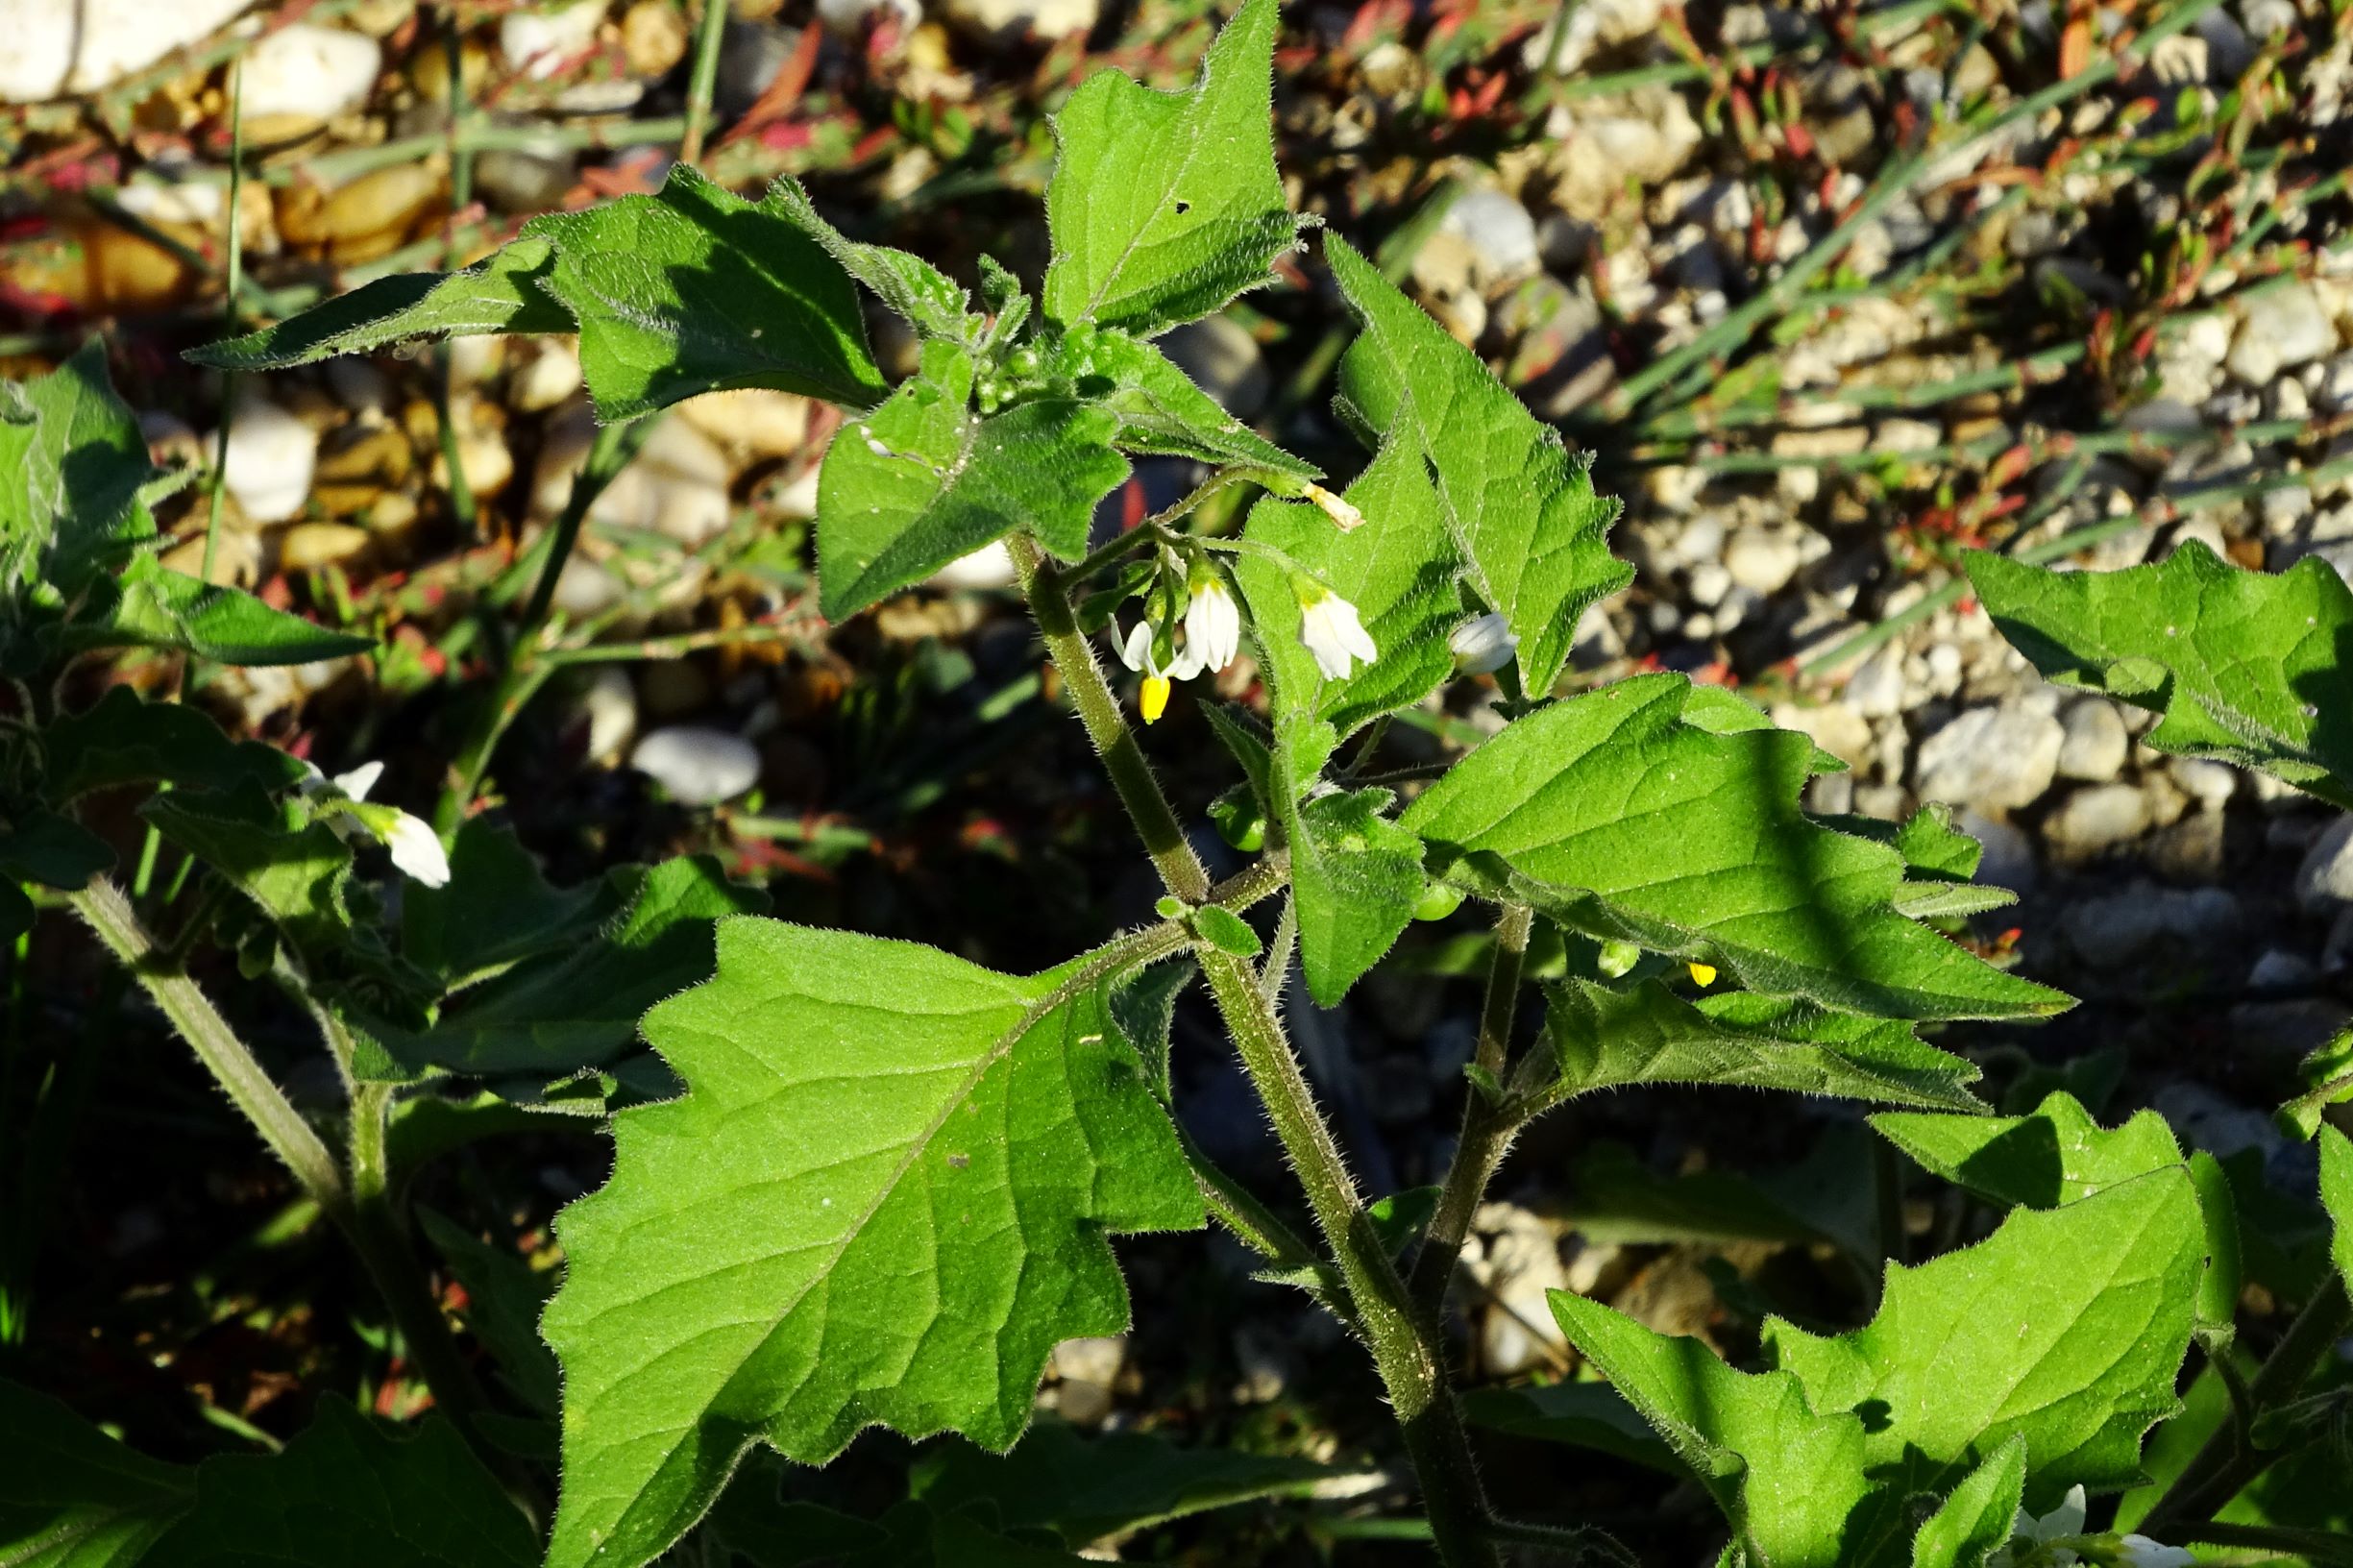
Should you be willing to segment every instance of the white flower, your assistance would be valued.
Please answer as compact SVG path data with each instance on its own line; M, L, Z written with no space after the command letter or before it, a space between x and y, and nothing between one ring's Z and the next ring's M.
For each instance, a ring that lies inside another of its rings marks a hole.
M1241 626L1240 607L1220 575L1204 563L1189 581L1189 600L1184 622L1187 651L1198 657L1203 669L1213 673L1223 670L1235 660L1239 649Z
M2013 1524L2011 1542L1989 1557L1989 1568L2011 1568L2012 1563L2047 1565L2051 1568L2070 1568L2079 1560L2074 1551L2060 1546L2043 1550L2047 1543L2082 1534L2086 1514L2086 1492L2081 1484L2071 1487L2054 1509L2038 1520L2019 1509Z
M2165 1545L2144 1535L2128 1532L2120 1539L2117 1562L2126 1568L2193 1568L2197 1559L2194 1554L2181 1548Z
M1369 665L1378 658L1378 649L1362 626L1355 605L1320 586L1302 581L1297 585L1301 613L1299 641L1308 649L1325 679L1343 679L1350 674L1352 658Z
M384 763L373 760L329 780L315 766L306 763L306 776L296 786L303 795L321 801L319 818L347 842L365 834L388 846L395 869L427 887L441 888L451 880L451 870L445 849L429 822L395 807L367 803L366 797L383 774Z
M1473 675L1489 674L1507 664L1516 652L1517 639L1510 631L1505 617L1490 611L1458 626L1448 638L1458 674Z
M451 869L445 850L430 825L407 812L396 812L380 835L395 867L410 878L429 888L442 888L451 880Z
M1202 660L1189 637L1187 647L1175 652L1166 667L1160 664L1156 655L1154 628L1148 620L1134 625L1124 640L1115 645L1125 667L1143 675L1138 706L1147 725L1157 722L1165 710L1172 681L1191 678L1202 671Z

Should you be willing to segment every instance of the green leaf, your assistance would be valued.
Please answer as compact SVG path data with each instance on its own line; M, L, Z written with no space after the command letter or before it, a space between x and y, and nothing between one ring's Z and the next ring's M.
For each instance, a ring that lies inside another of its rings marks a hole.
M2026 1447L2022 1439L2015 1435L1994 1451L1951 1493L1921 1528L1912 1544L1911 1568L1984 1568L1991 1555L2008 1545L2022 1499L2027 1464Z
M2063 994L2006 975L1892 907L1902 885L1902 860L1892 848L1820 827L1799 809L1813 743L1794 731L1766 730L1716 735L1680 722L1691 685L1678 674L1641 676L1530 713L1462 760L1406 809L1401 823L1432 845L1436 866L1491 895L1526 901L1576 930L1724 967L1754 992L1805 997L1829 1008L1897 1017L2034 1017L2069 1006Z
M2155 1170L2182 1165L2184 1158L2169 1127L2156 1112L2144 1110L2116 1129L2103 1129L2071 1094L2054 1091L2030 1116L1957 1116L1888 1113L1871 1117L1874 1127L1932 1173L1999 1204L2050 1210Z
M1246 959L1256 957L1262 947L1256 933L1238 917L1221 906L1212 904L1203 906L1194 913L1195 929L1203 939L1226 953Z
M250 781L231 791L208 793L183 789L151 796L140 812L165 839L193 855L244 893L271 918L317 976L324 977L331 955L347 950L358 936L347 897L354 856L348 844L295 798L274 799Z
M2205 1234L2191 1178L2178 1166L2126 1181L2057 1210L2014 1210L1989 1240L1916 1267L1889 1266L1880 1311L1870 1325L1847 1335L1826 1338L1775 1320L1764 1330L1769 1351L1822 1409L1876 1413L1866 1425L1870 1463L1919 1475L1978 1461L2015 1433L2025 1437L2035 1495L2050 1496L2071 1484L2119 1489L2138 1479L2141 1437L2178 1409L2173 1388L2194 1327L2196 1279L2205 1258Z
M704 391L768 387L863 408L877 403L888 389L868 347L852 277L823 241L830 234L791 182L780 182L758 204L737 197L686 165L674 165L659 194L625 196L578 212L542 214L527 224L519 239L486 262L442 281L424 274L387 280L256 334L192 352L197 361L236 369L273 368L453 332L577 331L583 372L601 422L626 422Z
M550 1080L611 1063L637 1041L639 1018L650 1005L710 976L713 968L713 922L733 915L764 913L769 904L765 894L729 882L710 857L680 857L651 868L626 867L611 872L583 915L595 915L598 924L582 930L585 919L554 929L546 947L489 980L459 992L429 1026L418 1030L372 1020L368 1030L406 1076L439 1067L475 1076L531 1075Z
M36 579L47 582L68 602L80 597L96 578L125 563L157 531L140 494L158 477L135 418L110 384L103 343L94 338L53 372L0 392L0 406L12 397L22 417L0 418L0 588L20 595Z
M343 1568L530 1568L539 1561L533 1530L445 1419L429 1415L407 1436L391 1436L337 1394L321 1398L312 1423L277 1456L225 1455L207 1459L198 1469L196 1505L140 1560L141 1568L241 1568L258 1562L339 1565Z
M1272 680L1277 728L1292 719L1320 722L1343 738L1376 718L1418 702L1454 673L1446 635L1466 618L1457 585L1459 570L1434 488L1416 451L1391 442L1343 494L1368 522L1345 533L1317 506L1268 500L1252 508L1244 540L1281 551L1355 606L1380 655L1339 680L1327 680L1298 638L1302 616L1288 571L1277 560L1248 552L1234 559L1235 574L1250 607L1251 633ZM1334 742L1303 747L1299 764L1310 771L1290 777L1294 795L1303 791Z
M1633 1405L1715 1500L1754 1559L1780 1568L1828 1568L1864 1562L1840 1551L1850 1516L1863 1509L1873 1488L1865 1476L1865 1422L1850 1410L1816 1413L1797 1377L1784 1370L1749 1375L1733 1370L1698 1338L1664 1336L1597 1303L1556 1289L1548 1298L1565 1336Z
M576 319L583 373L601 423L630 420L699 393L741 387L769 387L859 408L880 402L887 388L868 347L860 306L849 275L809 229L806 197L783 182L757 204L739 198L684 164L675 164L655 197L625 197L576 212L535 217L524 233L552 239L556 256L546 287Z
M570 1270L542 1325L565 1370L564 1494L548 1560L556 1568L654 1556L699 1516L756 1439L803 1463L826 1460L860 1428L879 1421L917 1437L951 1428L989 1447L1007 1447L1026 1426L1043 1360L1061 1338L1120 1332L1130 1313L1107 1235L1200 1225L1202 1198L1142 1063L1112 1023L1099 984L1119 961L1100 954L1033 978L1007 977L910 943L741 918L720 925L718 977L650 1013L645 1033L690 1088L683 1098L618 1114L613 1178L558 1220Z
M2332 1223L2331 1256L2349 1289L2353 1291L2353 1139L2325 1123L2320 1130L2321 1198Z
M1049 1527L1074 1545L1085 1545L1154 1524L1259 1499L1305 1495L1340 1473L1311 1460L1216 1448L1182 1447L1153 1433L1128 1432L1093 1438L1060 1421L1041 1421L1007 1455L994 1456L964 1442L947 1442L919 1457L909 1475L910 1495L944 1512L965 1511L985 1503L1008 1530Z
M1681 1083L1740 1086L1961 1111L1982 1109L1967 1088L1980 1076L1974 1065L1917 1040L1908 1023L1830 1013L1806 1003L1740 992L1687 1001L1654 979L1625 991L1574 979L1548 989L1548 1036L1558 1062L1557 1098L1640 1084Z
M829 448L819 480L818 533L822 614L840 621L1019 527L1032 531L1046 550L1067 560L1085 554L1094 504L1126 476L1129 466L1111 447L1120 420L1104 407L1063 397L1042 397L987 416L971 408L975 368L969 354L952 343L935 340L923 345L921 370L871 416L850 421Z
M585 941L627 904L642 870L629 867L596 883L560 891L546 881L533 856L511 832L477 817L461 824L450 851L451 879L443 888L413 887L403 896L402 953L407 961L450 990L525 960Z
M1411 919L1414 901L1424 886L1421 841L1383 815L1392 796L1387 790L1360 790L1323 796L1290 808L1287 836L1299 931L1301 966L1311 993L1321 1006L1336 1006L1360 977L1387 953Z
M1183 94L1149 90L1113 70L1087 79L1052 121L1059 157L1045 195L1053 256L1042 289L1045 312L1057 324L1092 322L1147 336L1217 310L1238 294L1268 282L1273 260L1297 246L1299 221L1288 211L1272 147L1272 51L1278 25L1278 0L1247 0L1208 50L1197 85Z
M143 555L130 563L110 591L98 596L98 607L77 618L64 639L69 651L130 647L185 650L219 662L244 666L301 664L372 651L374 639L336 632L291 613L273 608L252 595L166 569L154 557Z
M555 1359L537 1332L538 1319L556 1284L553 1275L538 1272L510 1249L497 1247L431 1209L419 1205L416 1212L420 1228L466 1293L465 1323L495 1359L507 1383L530 1409L553 1417L560 1405L559 1374Z
M2114 573L2056 573L1979 551L1967 557L1972 583L2002 634L2050 680L2110 695L2165 716L2143 739L2156 748L2260 768L2340 806L2353 805L2353 591L2326 561L2310 557L2277 576L2229 566L2202 544L2191 541L2161 562Z
M1679 1477L1685 1471L1674 1449L1661 1439L1621 1393L1605 1382L1576 1382L1510 1388L1474 1388L1460 1396L1465 1419L1474 1425L1511 1435L1590 1449Z
M289 787L306 776L301 761L260 742L232 742L208 714L183 703L148 702L128 685L109 688L90 708L56 719L43 729L44 788L50 799L63 804L103 790L165 782L201 792L228 792L246 785L267 791Z
M132 1568L193 1500L194 1472L144 1457L83 1419L59 1400L0 1380L0 1560L17 1568Z
M2137 1478L2142 1434L2178 1408L2172 1388L2192 1335L2194 1277L2205 1249L2194 1189L2179 1167L2136 1178L2052 1212L2014 1211L1989 1239L1915 1268L1890 1265L1879 1310L1872 1324L1837 1336L1813 1335L1774 1318L1764 1328L1772 1372L1740 1374L1697 1340L1662 1336L1598 1304L1556 1291L1550 1300L1565 1334L1672 1445L1724 1508L1751 1559L1787 1568L1861 1568L1902 1561L1913 1544L1916 1500L1960 1491L1948 1525L1926 1542L1975 1540L1970 1519L1993 1508L2001 1481L1971 1481L2008 1445L2022 1443L2030 1467L2024 1494L2047 1500L2073 1484L2118 1488Z
M285 368L337 355L362 354L418 339L490 333L565 334L576 331L575 318L545 290L553 258L553 243L542 234L513 241L475 265L452 274L413 273L380 278L266 329L187 350L186 359L221 370L251 372Z
M798 183L788 178L775 181L765 204L776 207L795 226L823 248L844 269L925 337L950 338L972 346L978 322L969 317L969 295L938 269L911 253L884 246L850 240L818 214Z
M1122 451L1190 457L1212 465L1243 467L1295 494L1321 472L1271 443L1231 416L1157 348L1118 331L1079 326L1058 335L1044 344L1040 370L1057 382L1067 381L1077 397L1101 403L1121 421L1115 443Z
M1516 661L1523 691L1533 698L1547 695L1567 659L1578 619L1588 605L1627 584L1632 570L1609 556L1605 536L1619 508L1592 493L1587 458L1571 459L1556 430L1537 421L1476 356L1389 282L1377 266L1335 236L1325 250L1336 278L1363 330L1341 362L1341 397L1355 423L1420 453L1433 473L1442 516L1479 599L1505 618L1518 644Z
M78 891L114 865L114 853L106 843L71 820L46 811L31 810L0 830L0 873L17 882L34 882L67 891Z

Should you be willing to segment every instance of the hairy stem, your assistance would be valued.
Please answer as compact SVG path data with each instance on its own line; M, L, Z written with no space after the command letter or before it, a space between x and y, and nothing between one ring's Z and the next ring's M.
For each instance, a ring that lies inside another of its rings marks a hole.
M1186 836L1124 717L1089 643L1076 625L1075 611L1060 577L1035 543L1017 532L1006 541L1052 660L1070 692L1081 720L1165 886L1189 905L1204 902L1211 889L1207 871Z
M427 1283L399 1235L386 1203L382 1154L386 1090L366 1084L354 1090L350 1177L201 989L160 951L117 886L100 877L70 897L74 908L150 996L311 1199L339 1227L359 1256L438 1406L453 1418L470 1442L476 1442L469 1417L483 1404L479 1386L459 1352Z
M2257 1449L2241 1441L2235 1421L2211 1436L2142 1521L2141 1530L2162 1540L2180 1533L2192 1524L2207 1521L2274 1462L2287 1455L2285 1449ZM2343 1279L2333 1272L2296 1317L2246 1388L2247 1402L2256 1415L2292 1400L2314 1369L2353 1321L2353 1310Z
M1302 1187L1346 1286L1357 1319L1396 1412L1442 1560L1455 1568L1495 1568L1499 1558L1488 1535L1489 1515L1460 1418L1439 1359L1435 1325L1418 1314L1370 1218L1287 1038L1275 1007L1249 962L1206 946L1196 951L1206 981ZM1017 534L1007 541L1048 650L1118 792L1170 894L1196 905L1209 894L1209 881L1076 622L1067 591L1034 543Z
M1512 1102L1495 1100L1476 1083L1469 1088L1457 1147L1413 1266L1411 1281L1414 1298L1433 1318L1440 1312L1480 1201L1509 1145L1518 1119ZM1529 906L1506 904L1500 916L1474 1058L1489 1084L1503 1084L1533 915Z
M195 982L163 956L118 887L99 877L69 897L73 907L154 1001L306 1193L331 1214L342 1212L349 1202L343 1173L324 1142L289 1102Z
M392 1195L385 1139L392 1095L388 1085L362 1082L355 1086L350 1108L350 1203L342 1222L436 1405L465 1431L487 1399L461 1352L428 1279L405 1237Z

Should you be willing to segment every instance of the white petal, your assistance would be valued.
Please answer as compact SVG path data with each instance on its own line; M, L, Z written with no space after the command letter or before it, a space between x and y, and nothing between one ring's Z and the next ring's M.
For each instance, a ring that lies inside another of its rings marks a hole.
M385 841L396 868L414 880L428 887L440 889L450 881L451 871L446 852L430 825L415 816L403 812L396 817L385 836Z
M1149 621L1139 622L1123 638L1115 643L1118 656L1128 670L1138 673L1146 673L1153 635Z
M1449 636L1449 647L1459 674L1470 675L1489 674L1507 664L1516 652L1516 640L1503 615L1488 612L1462 624Z
M1351 602L1335 596L1330 601L1334 623L1340 645L1357 658L1367 664L1378 660L1378 649L1362 625L1357 609Z
M1222 581L1213 578L1194 591L1189 603L1186 625L1188 649L1197 655L1204 670L1218 671L1231 664L1238 652L1241 623L1238 605Z
M355 800L365 800L384 771L384 764L380 760L374 760L334 777L333 783L344 795Z
M2196 1559L2194 1554L2183 1549L2163 1544L2144 1535L2128 1533L2120 1537L2119 1561L2126 1568L2194 1568Z
M2071 1488L2057 1507L2042 1520L2041 1538L2047 1540L2082 1533L2087 1512L2087 1498L2084 1486L2079 1483Z

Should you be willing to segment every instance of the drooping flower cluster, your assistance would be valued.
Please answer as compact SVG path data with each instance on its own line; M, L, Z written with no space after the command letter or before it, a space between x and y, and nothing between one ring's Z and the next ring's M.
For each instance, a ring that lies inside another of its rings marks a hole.
M1988 1557L1988 1568L2070 1568L2087 1561L2127 1568L2193 1568L2197 1558L2191 1553L2136 1533L2086 1534L2087 1498L2083 1485L2071 1487L2053 1509L2038 1518L2022 1509L2015 1515L2010 1541Z

